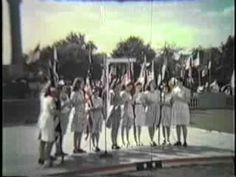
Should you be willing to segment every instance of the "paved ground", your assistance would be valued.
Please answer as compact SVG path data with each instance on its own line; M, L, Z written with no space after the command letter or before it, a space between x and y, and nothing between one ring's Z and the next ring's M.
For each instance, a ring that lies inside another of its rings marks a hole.
M217 164L213 165L203 165L187 167L170 168L166 169L161 169L149 171L133 172L124 173L120 174L103 176L104 177L174 177L223 177L233 177L234 175L234 165L232 164ZM99 176L92 176L95 177L101 177Z
M234 134L211 131L201 129L192 127L189 128L189 135L188 142L190 146L186 150L185 148L167 147L164 148L158 147L152 150L149 146L149 139L147 129L144 127L142 134L142 141L145 146L138 148L134 147L134 139L131 132L130 140L131 138L131 145L128 149L124 148L118 152L112 151L113 157L114 158L101 160L98 155L93 153L69 156L63 166L57 166L51 169L43 169L37 165L38 151L38 140L37 142L38 131L36 125L30 125L26 126L19 126L3 127L3 175L33 175L52 174L78 170L93 167L102 167L119 164L126 164L146 160L150 160L151 158L159 160L162 159L185 158L192 157L198 157L234 155L235 150L234 143ZM64 148L65 152L71 154L73 138L72 134L70 132L65 135ZM89 145L90 145L89 141L83 141L83 147L88 152L92 152ZM100 146L103 150L105 146L104 139L105 135L103 130L101 134ZM107 146L109 153L111 149L110 132L108 128L107 132L108 144ZM171 134L171 142L176 142L175 129L172 129ZM154 139L158 142L158 134L157 132ZM121 138L119 138L119 142L121 145ZM160 142L162 142L162 133L161 138Z

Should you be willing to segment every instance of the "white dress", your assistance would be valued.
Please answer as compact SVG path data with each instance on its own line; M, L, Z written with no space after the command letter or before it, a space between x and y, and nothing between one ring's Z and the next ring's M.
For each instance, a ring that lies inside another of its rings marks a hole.
M158 125L160 118L160 94L159 90L156 90L152 92L148 91L145 92L145 96L146 108L145 113L146 111L146 118L145 125L149 127L153 126Z
M102 110L103 106L103 102L102 98L98 97L99 98L95 98L93 97L92 99L93 103L93 107L96 109L92 109L90 113L92 120L92 133L97 133L101 132L102 128L103 115Z
M121 115L122 121L122 127L125 127L129 129L133 125L134 117L133 109L132 104L132 100L133 102L131 94L125 91L123 92L121 92L121 96L123 104L123 110Z
M138 93L134 95L135 109L135 125L140 126L144 126L145 124L146 119L145 106L145 100L144 93L140 92L142 93Z
M162 114L160 115L162 115L162 119L161 121L163 126L165 126L170 127L171 125L171 94L165 94L163 98Z
M55 130L54 132L55 127L54 118L56 111L56 106L54 101L52 97L48 96L46 97L40 99L42 99L42 103L41 112L39 118L39 126L41 135L40 138L42 141L49 142L53 142L55 139Z
M61 112L59 117L60 119L60 123L63 136L66 132L68 126L70 111L71 111L70 100L68 96L66 94L65 97L66 97L65 99L61 99L61 109L62 107Z
M71 131L74 132L82 132L86 130L87 120L86 118L85 103L84 93L82 91L78 91L76 92L72 92L71 95L71 102L74 108L74 113L71 124Z
M175 87L172 92L173 101L172 112L172 125L189 125L190 121L190 113L189 106L187 102L189 99L189 93L187 89L183 87L181 90L179 87Z

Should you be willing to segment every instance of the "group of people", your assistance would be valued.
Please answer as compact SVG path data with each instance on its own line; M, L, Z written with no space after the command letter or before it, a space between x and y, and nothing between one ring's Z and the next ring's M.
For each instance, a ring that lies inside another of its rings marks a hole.
M130 145L129 136L131 127L133 127L135 141L137 146L142 145L141 136L142 128L147 126L149 133L151 146L156 146L154 139L156 129L162 125L164 140L163 144L170 144L170 130L171 126L176 126L177 134L177 142L173 145L181 146L181 128L183 132L183 146L187 146L187 126L190 120L190 114L188 104L190 100L190 92L187 88L183 86L183 82L180 78L177 83L170 83L162 84L163 87L157 87L154 81L152 80L145 84L141 82L129 82L122 84L121 80L117 79L112 83L108 92L100 87L94 85L93 89L87 87L84 80L80 78L76 78L71 86L68 86L63 83L58 83L57 87L51 85L50 81L47 81L41 91L40 97L41 105L41 111L38 122L39 126L39 147L40 155L38 163L47 166L51 166L54 159L51 154L53 144L55 143L56 147L56 151L55 156L61 156L66 155L63 151L62 145L64 136L68 128L73 132L73 153L82 153L86 152L81 147L81 142L83 133L87 134L86 140L90 135L95 152L99 152L99 137L102 130L102 126L104 119L106 123L105 126L111 129L111 135L112 149L120 149L117 140L119 127L121 128L122 144L128 146ZM69 121L70 113L72 120L69 128ZM107 98L109 102L107 106L106 102Z

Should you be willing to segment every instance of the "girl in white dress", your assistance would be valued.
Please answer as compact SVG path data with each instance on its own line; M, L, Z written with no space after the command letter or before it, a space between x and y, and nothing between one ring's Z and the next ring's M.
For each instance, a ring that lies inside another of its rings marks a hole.
M99 146L99 136L102 129L103 115L102 111L103 107L103 102L102 98L99 97L99 91L101 91L97 88L95 88L93 94L92 101L94 106L89 109L92 120L92 127L91 131L92 135L92 142L95 149L95 152L99 152L100 151Z
M46 92L43 99L42 100L42 106L40 115L39 119L40 137L40 141L45 142L45 146L43 150L43 156L42 160L46 162L45 167L53 166L52 165L52 160L50 157L52 147L53 143L55 140L55 125L54 118L57 113L56 108L55 100L57 96L57 93L55 88L53 87L49 87L49 88Z
M123 145L125 145L124 138L124 133L126 130L126 135L127 145L128 147L130 143L129 140L129 133L130 129L133 124L134 119L133 106L132 107L133 101L131 93L132 87L132 83L130 82L126 84L126 87L124 91L122 93L121 91L121 96L123 104L123 109L121 117L122 119L122 127L121 132Z
M85 152L85 151L81 149L81 141L83 132L86 130L87 120L86 121L85 102L85 97L83 89L84 89L84 82L82 79L78 78L74 79L73 88L71 95L71 103L75 110L74 113L72 120L71 127L71 131L74 132L74 148L73 152L76 153L81 153Z
M172 95L173 99L172 114L172 124L175 125L176 125L177 135L177 142L173 145L180 146L181 146L181 128L183 132L183 137L184 141L183 146L187 147L187 125L189 125L190 121L190 112L188 103L190 100L190 93L188 89L183 86L183 80L181 79L179 79L178 85L173 88Z
M140 82L138 82L134 85L136 86L135 90L134 99L133 97L134 101L135 109L134 108L135 116L135 126L137 127L133 127L137 129L137 137L134 138L137 139L137 145L141 146L141 139L140 141L141 133L141 127L144 126L145 126L146 117L145 108L145 96L143 92L142 91L142 83Z
M163 100L162 105L162 127L164 140L163 145L167 144L165 143L167 142L170 146L170 138L169 140L170 135L171 119L171 96L170 87L167 85L165 85L164 90L164 92L162 96L163 96L162 99Z
M149 134L151 142L151 146L155 146L157 145L153 139L154 139L155 130L157 125L159 125L160 115L160 91L157 89L155 89L155 84L153 80L151 81L150 81L147 87L147 91L145 91L145 95L146 111L145 109L146 114L146 118L145 125L148 126Z

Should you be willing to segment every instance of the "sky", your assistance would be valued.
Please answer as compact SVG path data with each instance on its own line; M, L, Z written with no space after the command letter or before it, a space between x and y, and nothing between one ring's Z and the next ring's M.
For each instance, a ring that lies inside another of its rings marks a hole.
M68 1L62 0L53 1L51 0L23 0L20 6L21 16L21 22L22 44L23 52L26 53L35 48L38 43L43 47L49 45L58 40L65 38L71 32L82 33L86 35L86 40L93 40L98 47L98 52L105 52L109 54L115 48L117 43L127 38L132 35L142 38L145 43L149 43L155 50L163 46L166 42L170 44L174 44L179 47L190 48L200 46L204 47L219 46L221 42L225 42L229 35L234 35L234 14L235 12L233 0L170 0L166 1L162 0L156 1L131 1L120 3L121 2L109 1L84 2L73 0ZM7 0L2 0L3 8L3 64L9 64L11 61L11 55L10 30Z

